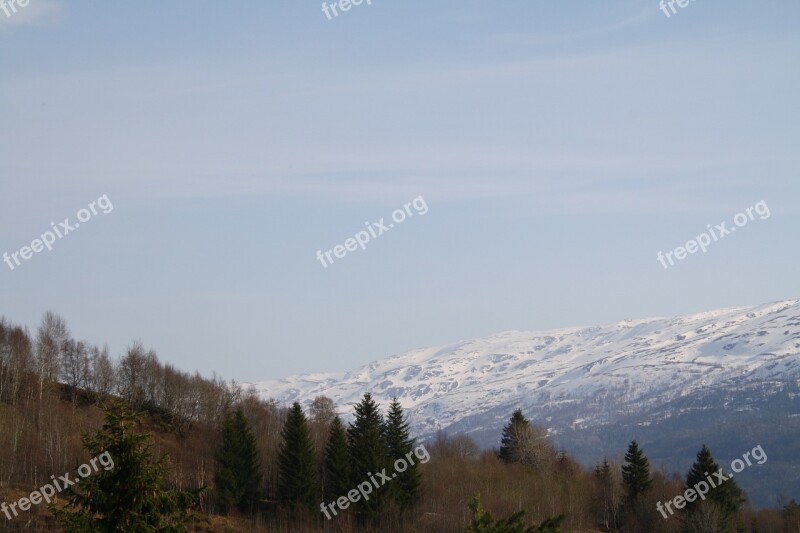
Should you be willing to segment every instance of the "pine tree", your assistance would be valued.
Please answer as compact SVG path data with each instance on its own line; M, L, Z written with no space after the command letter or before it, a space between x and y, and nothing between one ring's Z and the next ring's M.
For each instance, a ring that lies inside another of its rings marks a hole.
M506 463L517 462L519 458L520 436L530 424L522 413L521 409L516 409L507 425L503 428L499 456L502 461Z
M402 510L406 510L418 502L421 496L421 474L419 470L419 464L416 460L412 463L406 455L411 453L414 460L413 452L415 445L415 440L409 437L409 425L405 419L402 407L395 397L389 407L386 419L385 436L390 463L395 464L399 459L403 459L408 468L402 472L397 471L397 478L391 483L392 494Z
M355 415L348 432L349 451L351 468L351 478L356 484L369 481L371 477L389 467L383 428L383 418L379 411L377 403L373 400L370 393L365 393L361 402L354 407ZM382 509L386 500L387 486L378 486L370 496L369 500L360 499L355 505L356 515L362 521L376 519Z
M278 457L278 498L281 503L291 508L304 508L313 509L318 503L318 495L316 475L316 461L313 440L310 433L306 417L299 403L295 402L288 412L282 431L282 441L279 448Z
M635 440L630 443L625 458L625 465L622 466L622 478L626 496L626 504L630 507L634 507L639 501L641 496L650 489L652 482L650 478L649 463L642 450L640 450Z
M744 500L741 490L733 479L728 479L720 484L717 477L713 475L721 469L714 460L708 447L704 443L696 457L695 461L687 474L686 481L687 488L692 488L702 480L710 487L706 498L717 503L726 521L738 512L740 505ZM693 513L702 501L696 497L691 503L687 499L686 508L687 512ZM712 487L708 480L709 476L716 487Z
M340 419L337 415L333 420L329 434L324 457L325 468L324 501L330 502L347 493L354 485L350 473L350 462L347 439L347 433Z
M64 493L69 501L62 510L50 505L51 511L67 533L80 533L106 531L152 531L175 533L186 531L187 525L193 518L192 509L198 505L203 488L189 493L163 489L167 473L166 454L154 461L151 452L152 440L150 435L134 433L132 429L138 416L127 412L118 404L105 411L105 424L94 435L84 434L82 438L84 448L106 467L87 477L80 479L76 486L67 488Z
M255 438L241 408L228 415L224 422L216 455L217 465L214 478L217 493L222 503L227 507L235 506L245 513L252 512L259 498L261 490L261 481L260 462Z
M540 467L548 458L553 459L555 455L555 451L552 446L547 440L547 433L544 429L533 426L524 416L520 409L515 409L507 425L503 428L499 453L499 458L506 463L521 463Z

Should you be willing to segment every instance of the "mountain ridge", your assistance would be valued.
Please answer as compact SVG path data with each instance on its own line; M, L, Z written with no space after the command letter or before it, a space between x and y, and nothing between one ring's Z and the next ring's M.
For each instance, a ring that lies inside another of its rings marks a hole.
M297 401L306 406L318 395L331 397L345 421L365 391L384 404L396 396L408 415L412 432L424 441L439 431L468 434L482 447L498 446L500 431L513 410L520 407L531 421L546 428L553 441L586 465L605 457L617 457L632 438L645 446L652 463L668 471L685 471L701 443L709 444L718 456L734 458L758 443L782 456L742 479L757 505L778 505L783 497L800 492L800 299L791 299L753 306L740 306L680 316L624 320L605 325L562 328L538 332L512 331L394 355L345 372L301 375L251 384L264 396L286 403Z
M415 350L374 361L350 371L302 375L251 384L263 395L285 402L300 401L307 404L317 395L326 395L335 400L343 415L367 390L382 401L396 396L408 411L412 426L421 436L454 424L464 412L452 404L467 393L476 406L479 395L483 408L510 402L517 396L532 394L547 401L550 407L574 397L596 396L611 387L646 402L648 388L660 387L663 395L668 380L680 382L691 390L732 377L730 367L768 379L771 374L763 362L770 361L781 373L798 371L796 356L800 351L800 300L792 299L754 306L741 306L675 317L656 317L621 321L598 326L580 326L535 332L507 331L486 337ZM693 374L705 373L695 379L678 379L674 372L667 378L662 377L664 370L669 367ZM785 310L791 315L786 323L773 321ZM639 389L624 386L625 379L636 379ZM794 329L791 338L781 334L780 327ZM480 388L488 388L491 395L479 394Z

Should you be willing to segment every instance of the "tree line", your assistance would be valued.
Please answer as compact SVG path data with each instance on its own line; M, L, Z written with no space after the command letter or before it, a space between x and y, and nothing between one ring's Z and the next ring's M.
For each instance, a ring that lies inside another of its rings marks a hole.
M217 452L217 465L214 480L215 490L226 514L234 509L246 514L276 510L308 524L332 519L349 524L381 526L385 522L401 523L403 515L420 500L422 476L417 463L411 463L401 472L391 472L395 463L413 453L417 441L409 435L409 429L401 405L393 400L385 417L370 394L366 393L361 401L354 405L354 419L346 428L329 398L319 397L315 403L315 419L323 422L327 435L321 447L315 443L310 423L300 404L296 402L288 409L283 425L277 455L278 478L274 494L270 495L261 482L261 463L254 435L242 410L238 408L224 420ZM331 515L327 503L343 498L360 484L380 473L388 472L392 475L390 483L371 489L368 498L360 498L346 513L341 510Z
M69 471L89 455L113 446L129 454L130 465L98 476L83 494L100 494L115 486L126 487L129 475L155 499L148 507L139 495L130 499L145 505L131 516L144 516L161 508L148 524L162 524L152 530L409 531L551 532L560 531L639 531L658 532L715 531L783 532L800 529L800 510L794 501L784 502L783 509L753 511L734 482L664 520L657 510L657 502L670 500L698 481L698 476L717 467L710 450L703 445L687 477L651 469L643 450L634 440L622 459L605 458L593 469L586 469L552 444L545 430L529 422L520 410L514 411L499 437L499 449L481 451L467 435L439 434L424 444L431 457L425 465L412 465L369 495L327 519L320 506L344 497L379 471L393 472L393 464L420 444L410 435L401 404L392 400L385 412L368 393L354 407L350 423L343 422L332 399L320 396L306 406L283 406L215 376L210 379L185 373L159 361L155 352L135 342L115 361L106 348L73 339L63 318L48 312L33 335L25 328L0 320L0 450L0 500L39 485L52 474ZM93 532L86 520L100 518L102 509L125 509L125 491L117 497L94 503L76 494L65 511L53 510L64 528L71 522ZM52 518L43 512L34 519L46 521ZM126 413L145 413L131 420Z

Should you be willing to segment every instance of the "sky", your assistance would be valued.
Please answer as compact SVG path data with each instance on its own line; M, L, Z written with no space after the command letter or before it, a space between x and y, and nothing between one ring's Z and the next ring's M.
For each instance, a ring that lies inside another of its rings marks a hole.
M0 14L0 249L0 314L35 331L46 309L64 316L74 337L104 345L117 357L137 340L180 369L242 381L273 379L297 373L342 371L405 351L514 330L540 330L691 313L798 297L800 162L800 3L693 0L667 17L657 1L367 1L328 18L318 0L109 2L31 0ZM711 243L691 254L674 250L704 232ZM733 217L749 208L751 217L737 227Z

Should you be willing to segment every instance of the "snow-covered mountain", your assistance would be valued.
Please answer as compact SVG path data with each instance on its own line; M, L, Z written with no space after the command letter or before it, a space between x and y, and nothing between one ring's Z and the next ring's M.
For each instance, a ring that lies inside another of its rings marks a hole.
M530 405L547 413L548 424L586 427L613 420L618 414L629 414L704 389L723 388L734 382L797 379L800 371L800 300L796 299L758 306L719 310L680 317L627 320L603 326L567 328L543 332L506 332L480 339L464 341L445 346L417 350L380 360L345 373L309 374L253 384L265 396L284 402L309 402L317 395L330 396L346 415L365 392L371 392L377 399L388 400L396 396L409 412L414 429L422 435L452 426L468 417L500 408L498 421L504 421L513 407Z
M699 447L696 438L710 443L730 429L736 437L742 435L742 423L751 425L767 419L761 409L787 423L800 424L800 302L796 299L749 307L725 309L678 317L629 320L601 326L568 328L542 332L513 331L439 347L421 349L383 359L345 373L311 374L252 384L265 396L287 403L297 400L307 405L318 394L334 399L346 419L364 392L370 392L383 404L397 396L409 415L413 431L422 438L440 430L469 433L482 445L494 445L512 410L520 406L531 420L549 429L555 440L580 459L591 461L606 454L614 455L629 439L651 440L656 459L667 466L679 463L675 448L686 447L689 460ZM685 436L696 433L688 442L679 441L676 431ZM729 424L709 435L710 425L725 424ZM746 446L740 453L756 445L743 438L741 446ZM697 413L713 416L712 420L696 417ZM669 436L657 430L672 427Z

